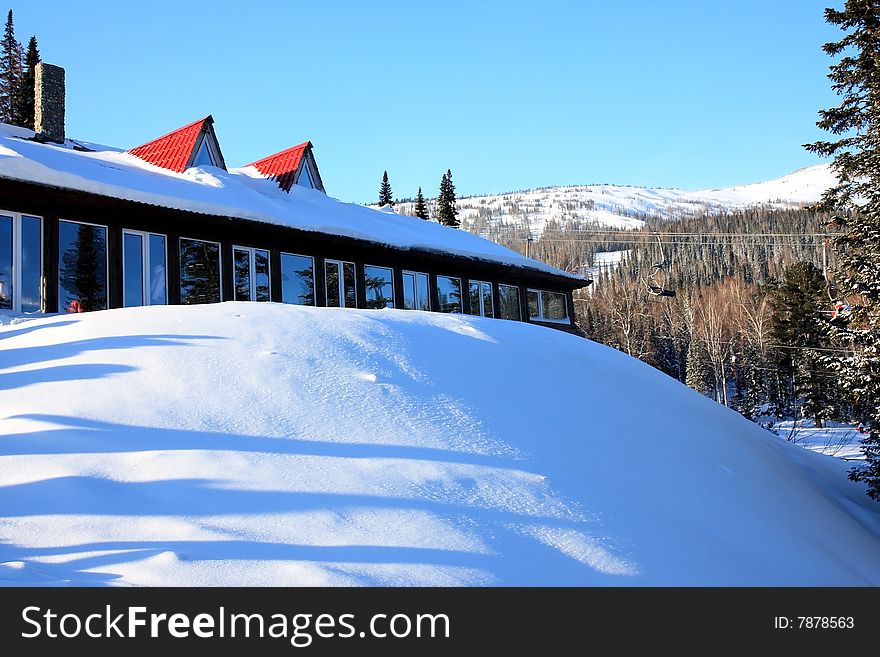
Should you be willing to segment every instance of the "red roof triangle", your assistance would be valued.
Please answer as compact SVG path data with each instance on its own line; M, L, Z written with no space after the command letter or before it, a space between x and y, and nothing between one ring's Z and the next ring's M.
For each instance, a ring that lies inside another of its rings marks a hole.
M253 166L264 176L275 179L281 188L289 192L294 182L294 177L299 168L304 155L313 145L308 141L253 162L245 166Z
M158 166L177 172L184 172L190 161L197 144L199 136L213 124L213 119L210 115L127 151L143 160Z

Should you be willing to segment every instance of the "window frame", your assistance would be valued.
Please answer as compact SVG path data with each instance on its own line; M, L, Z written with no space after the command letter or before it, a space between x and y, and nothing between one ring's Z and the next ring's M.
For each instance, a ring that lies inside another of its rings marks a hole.
M390 272L391 300L391 304L389 307L386 300L386 305L380 309L396 308L396 302L394 286L394 268L389 266L364 264L364 279L365 295L367 291L366 279L367 277L366 272L367 268L382 269ZM367 299L367 308L370 309L369 306L369 299Z
M463 278L459 276L454 276L442 274L435 275L438 295L438 306L443 305L440 301L440 286L439 279L442 278L459 281L459 308L458 312L447 312L438 307L437 311L446 314L464 314L464 296L465 292L463 288Z
M413 275L414 290L414 299L416 302L415 307L409 310L421 310L424 312L429 312L433 311L431 298L430 277L429 273L412 270L402 270L402 277L404 288L404 298L402 308L407 309L405 306L406 300L406 275ZM424 276L427 284L427 296L425 300L427 306L427 310L423 310L418 302L418 276Z
M236 298L237 290L237 286L235 282L235 254L236 250L247 251L248 255L250 297L249 301L258 302L271 302L272 298L271 252L270 249L258 247L249 247L233 244L232 249L233 285L233 301L240 301ZM256 273L255 258L257 250L267 253L268 276L269 280L269 298L265 301L258 301L256 298Z
M357 266L354 261L348 261L330 258L325 258L324 263L325 297L327 291L327 263L335 263L339 269L339 273L337 282L340 305L334 307L345 309L350 308L345 303L345 282L344 265L349 264L355 268L354 282L355 288L355 304L353 308L357 309L358 291L358 283ZM325 298L325 307L331 307L326 298Z
M180 254L181 242L184 240L214 244L218 245L218 265L219 293L220 298L219 303L224 302L223 287L223 247L221 242L217 241L185 236L182 235L178 237L178 263L180 263ZM178 266L178 278L177 282L178 288L178 302L182 305L206 305L204 304L184 304L181 292L182 291L181 278L183 271L182 266Z
M168 305L168 235L160 233L130 229L122 229L122 279L123 307L138 307L136 306L127 306L125 298L125 277L126 273L125 252L125 234L138 235L142 240L142 259L143 266L141 274L142 282L143 306L160 305ZM164 272L165 284L165 304L153 304L151 300L150 287L149 263L151 251L150 240L151 235L164 238L165 264Z
M488 281L473 279L469 279L469 286L468 293L470 304L470 315L493 319L495 318L494 307L494 291L492 282ZM478 288L478 312L474 312L473 300L471 298L471 286L476 284ZM490 314L486 314L484 294L485 290L484 286L488 286L491 303Z
M0 215L10 217L12 221L12 303L11 312L24 313L21 309L21 286L23 265L22 238L22 218L26 217L38 219L40 226L40 242L39 246L40 262L40 273L39 310L29 311L24 314L31 314L42 313L46 311L45 289L46 285L45 243L45 218L41 215L24 212L17 212L0 210Z
M499 292L498 297L499 309L503 311L503 304L501 288L512 288L515 292L515 297L517 301L517 315L516 319L504 317L499 313L497 319L504 319L510 321L522 321L523 317L522 305L520 295L520 286L511 284L500 283L498 284Z
M62 253L60 247L60 241L61 223L84 225L105 229L105 268L106 302L103 310L110 309L110 256L109 251L110 233L108 225L76 220L59 218L58 221L58 253L57 294L58 312L68 312L66 309L61 311L61 272L60 261L62 257Z
M538 316L532 316L528 308L526 309L529 314L529 321L558 324L571 325L571 319L568 304L568 296L565 292L561 292L557 290L546 290L535 288L527 288L527 297L529 292L536 292L538 296ZM559 294L562 295L565 301L564 305L566 317L563 319L544 318L543 313L543 293Z
M285 255L295 257L307 258L311 260L312 277L313 283L312 300L312 304L295 304L289 303L286 305L293 305L310 306L315 307L317 304L316 273L316 258L312 256L281 251L279 257L279 263L281 266L281 288L282 286L281 295L282 301L283 303L284 287L284 280L283 282L284 269L283 264ZM271 295L271 274L270 276L270 297ZM271 258L270 260L270 275L271 273Z

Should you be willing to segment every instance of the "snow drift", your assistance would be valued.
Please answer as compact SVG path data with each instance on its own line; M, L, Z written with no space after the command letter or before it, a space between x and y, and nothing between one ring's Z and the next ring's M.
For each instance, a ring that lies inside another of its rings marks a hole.
M3 584L159 585L880 585L880 517L861 486L845 480L845 463L792 446L634 359L574 336L515 322L397 310L361 311L228 302L216 306L140 308L44 318L0 328L0 579Z

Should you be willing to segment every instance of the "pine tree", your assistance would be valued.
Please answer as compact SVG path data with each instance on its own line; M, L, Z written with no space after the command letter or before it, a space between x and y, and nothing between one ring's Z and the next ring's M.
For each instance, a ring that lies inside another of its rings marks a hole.
M394 205L392 190L389 181L387 171L384 171L382 181L380 188L379 199L379 205L393 207Z
M17 125L33 130L35 117L35 65L41 61L36 37L32 36L29 41L26 53L23 60L24 64L16 98L17 107L16 111Z
M819 127L835 136L834 140L807 144L807 149L822 156L834 156L832 167L840 183L826 192L817 208L835 215L832 222L838 234L833 241L838 264L835 280L840 290L850 296L852 311L849 325L833 332L837 339L851 346L853 355L843 358L827 359L826 366L837 372L840 385L849 397L868 433L862 441L865 463L850 470L850 479L867 482L869 496L880 501L880 64L880 0L847 0L842 11L825 9L825 21L846 32L841 40L824 44L823 49L831 57L841 57L830 68L831 88L843 98L837 107L820 111Z
M460 222L457 217L458 211L456 205L455 188L452 179L451 170L448 169L441 179L438 201L438 221L444 225L456 228L460 226Z
M63 288L71 293L79 303L81 311L85 312L105 309L107 300L107 294L105 274L106 248L104 238L99 228L86 224L78 224L76 237L62 255L63 270L60 276L60 282Z
M16 99L18 93L21 69L20 44L15 40L13 17L13 12L9 9L3 38L0 44L0 122L16 124Z
M414 208L415 216L420 219L427 220L429 219L429 213L422 191L421 187L419 187Z
M793 413L796 405L802 402L800 410L803 415L814 419L816 426L822 427L825 421L837 416L832 389L832 382L821 363L823 350L829 347L827 324L823 319L823 310L827 303L825 296L825 282L822 272L810 262L797 262L786 268L783 281L770 292L770 304L772 311L771 336L775 344L791 347L778 350L778 370L783 380L791 383L788 411Z

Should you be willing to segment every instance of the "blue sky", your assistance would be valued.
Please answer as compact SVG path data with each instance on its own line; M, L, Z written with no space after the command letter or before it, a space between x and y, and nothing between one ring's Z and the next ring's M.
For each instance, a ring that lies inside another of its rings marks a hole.
M843 0L628 1L447 2L251 2L64 2L29 0L14 5L16 36L23 42L36 33L44 60L67 68L67 132L73 137L125 147L134 146L210 113L229 166L241 165L310 138L329 194L347 200L368 201L377 196L382 171L387 168L396 197L412 196L421 184L427 196L434 196L442 173L450 167L460 196L560 184L613 183L698 189L767 180L819 161L800 146L823 135L815 127L817 110L837 103L825 76L830 60L820 48L839 33L823 22L823 8Z

